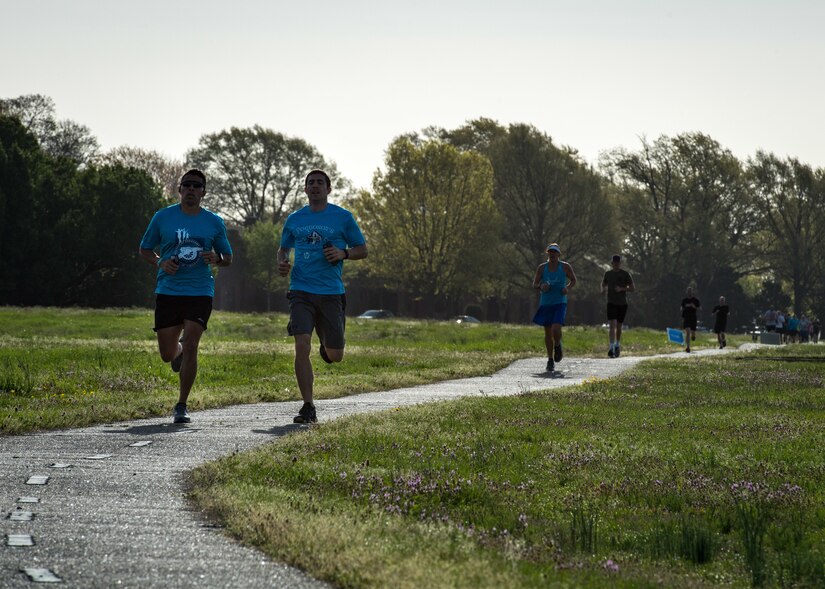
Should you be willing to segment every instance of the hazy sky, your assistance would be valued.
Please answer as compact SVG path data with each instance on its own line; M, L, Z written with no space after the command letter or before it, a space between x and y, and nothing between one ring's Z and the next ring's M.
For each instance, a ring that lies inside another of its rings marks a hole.
M206 133L256 124L308 140L359 186L369 186L374 170L383 165L384 151L394 136L432 125L453 128L481 116L507 123L528 123L549 134L557 144L573 146L591 163L607 148L638 148L639 138L701 130L744 159L759 149L797 158L816 167L825 167L822 108L825 103L825 34L825 3L820 0L458 0L357 1L207 0L0 0L0 98L39 93L54 99L58 116L87 125L106 150L121 145L138 146L180 158Z

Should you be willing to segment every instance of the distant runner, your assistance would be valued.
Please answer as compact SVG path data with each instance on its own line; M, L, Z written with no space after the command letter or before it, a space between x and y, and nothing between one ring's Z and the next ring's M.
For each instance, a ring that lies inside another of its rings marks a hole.
M601 286L601 293L607 293L607 317L609 325L609 337L610 345L608 353L609 358L620 357L620 343L622 332L622 325L626 316L628 305L626 293L635 291L635 287L631 275L621 268L621 255L615 254L611 259L612 269L605 272Z
M533 322L544 327L545 335L545 345L548 357L546 369L549 373L555 371L555 363L561 361L563 357L562 342L562 327L565 321L568 290L576 284L576 277L570 264L560 260L560 247L555 243L551 243L546 249L548 261L539 265L534 276L533 287L541 292L540 305L534 317Z
M685 332L686 352L690 353L690 342L695 340L698 321L697 312L701 305L699 300L694 296L692 287L688 287L686 293L686 297L681 300L681 310L683 321L683 328Z
M712 312L715 316L714 331L717 335L718 344L720 349L726 347L726 327L729 311L729 307L724 296L720 296L718 305L714 306Z

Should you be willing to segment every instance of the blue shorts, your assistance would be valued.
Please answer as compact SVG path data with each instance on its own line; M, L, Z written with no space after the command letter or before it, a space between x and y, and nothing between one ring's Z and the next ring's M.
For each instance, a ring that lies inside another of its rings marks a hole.
M539 307L532 321L539 325L546 326L556 324L564 325L565 323L566 310L567 304L565 303L559 303L561 304L549 305L544 305Z

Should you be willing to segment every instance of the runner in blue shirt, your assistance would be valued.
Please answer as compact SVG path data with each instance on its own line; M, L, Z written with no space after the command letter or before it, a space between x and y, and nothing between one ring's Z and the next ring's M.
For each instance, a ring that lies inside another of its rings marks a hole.
M332 188L329 176L321 170L311 170L305 180L305 190L310 204L288 216L285 223L278 252L279 272L281 276L291 275L288 294L290 313L288 332L295 340L295 357L294 366L297 383L303 399L303 405L294 419L294 423L316 423L317 415L313 400L314 374L310 358L312 332L317 331L320 342L320 354L325 363L340 362L343 358L345 343L345 291L342 279L343 260L356 260L366 258L368 253L364 238L352 213L327 201ZM290 265L290 252L294 249L293 263Z
M568 292L577 282L576 277L570 264L560 260L560 247L555 243L550 243L546 250L548 260L537 267L533 282L533 288L540 290L540 305L534 317L533 322L544 327L545 336L544 340L548 358L546 369L550 373L555 373L555 364L563 359L562 338L562 327L565 322Z
M181 179L179 187L180 202L160 210L153 217L141 241L139 253L148 262L157 266L155 323L160 355L164 362L170 362L173 371L181 373L179 399L174 409L174 423L187 423L191 422L186 404L197 373L197 359L199 342L210 317L214 292L214 279L210 266L230 266L232 259L232 250L228 241L224 222L219 216L201 206L201 201L206 193L206 176L201 170L193 169L186 172Z

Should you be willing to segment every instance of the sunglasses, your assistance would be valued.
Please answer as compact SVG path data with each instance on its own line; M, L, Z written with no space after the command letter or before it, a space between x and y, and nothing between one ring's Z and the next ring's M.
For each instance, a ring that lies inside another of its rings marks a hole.
M187 182L183 182L179 185L183 188L198 188L196 189L204 188L204 184L200 182L188 181Z

